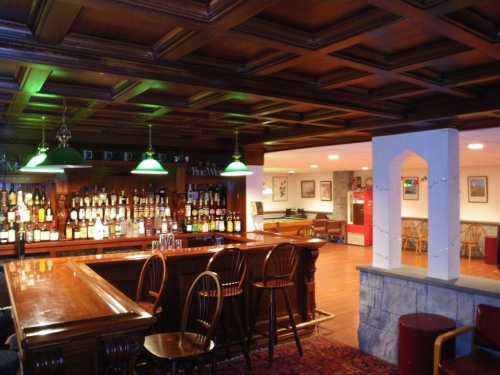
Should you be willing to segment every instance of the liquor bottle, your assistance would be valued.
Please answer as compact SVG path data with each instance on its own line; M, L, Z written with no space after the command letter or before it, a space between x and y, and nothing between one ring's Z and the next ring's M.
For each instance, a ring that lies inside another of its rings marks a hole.
M209 224L208 217L205 215L203 215L202 224L202 230L200 230L204 233L208 233L209 231Z
M230 233L232 233L234 229L234 224L231 213L229 213L226 218L226 231Z
M33 242L40 242L41 240L41 230L39 224L36 222L34 222L33 225Z
M119 238L120 237L122 236L123 220L125 219L121 218L115 222L115 237Z
M84 218L81 222L80 227L80 238L83 239L87 239L88 237L88 227L85 219Z
M186 217L185 224L185 229L187 233L191 233L193 230L191 219L191 217Z
M51 206L50 199L47 203L47 207L45 215L45 220L47 223L51 223L53 220L53 216Z
M87 238L90 239L94 239L95 235L94 234L94 220L91 218L89 221L87 228Z
M198 218L195 216L194 216L192 224L192 231L193 233L197 233L199 231L198 228Z
M234 232L239 233L241 233L242 229L241 223L241 219L239 213L236 213L235 219L234 222Z
M14 189L14 184L10 184L10 190L8 196L8 202L10 207L15 207L17 204L17 195Z
M79 220L77 220L73 222L73 239L75 240L77 240L81 239L80 232L80 225L78 221Z
M102 240L104 237L104 227L99 214L98 214L95 221L94 228L93 233L94 231L94 239L97 240Z
M214 214L211 214L210 217L210 232L215 232L217 229L217 222Z
M73 230L70 219L68 220L66 224L65 233L65 239L68 240L72 240L73 238Z
M15 206L10 206L7 212L7 219L8 223L14 223L16 220L16 213Z
M40 205L40 207L38 209L38 222L40 223L44 223L46 220L46 207L45 209L44 205Z
M5 222L1 227L0 230L0 243L3 244L7 244L8 242L8 226Z
M225 232L225 221L223 217L221 215L219 218L219 226L218 231L221 232Z
M105 215L104 218L102 222L102 226L103 230L102 231L103 235L103 239L105 239L109 238L109 224Z
M79 201L78 216L78 220L82 221L81 220L85 219L85 213L86 213L84 205L84 201L83 197L80 197Z
M166 217L164 216L163 215L161 222L161 230L160 230L162 234L168 233L168 222Z
M50 226L50 241L58 241L59 239L59 233L57 229L57 226L55 222L51 222L53 223Z
M8 204L8 193L6 189L6 184L4 183L6 182L2 183L2 188L0 192L0 203L2 208L7 206Z
M33 225L30 221L26 224L25 231L25 241L28 243L34 242L34 238Z
M138 231L137 235L140 236L144 236L145 234L145 223L143 218L140 218L138 222Z
M50 239L50 231L48 226L45 222L44 224L43 222L41 232L40 237L41 235L41 241L49 241Z
M174 211L173 219L171 227L171 231L174 233L177 233L178 229L178 224L175 212Z
M75 222L78 218L78 212L76 208L75 200L72 200L72 205L69 218L70 216L71 221Z
M7 243L15 243L16 241L16 231L13 223L10 223L10 225L8 229L7 239L8 239Z

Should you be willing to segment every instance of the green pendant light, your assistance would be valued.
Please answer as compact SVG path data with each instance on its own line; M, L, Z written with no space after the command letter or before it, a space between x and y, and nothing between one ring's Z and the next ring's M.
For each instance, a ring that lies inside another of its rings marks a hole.
M56 136L59 141L59 144L56 149L52 150L47 153L47 157L40 167L45 167L68 168L72 169L77 168L89 168L92 166L86 162L80 152L70 146L69 141L71 138L71 133L66 123L66 117L67 107L65 98L63 98L64 109L62 117L62 122Z
M50 167L41 167L40 165L46 160L47 156L47 152L49 149L48 145L45 142L45 127L46 126L42 125L42 139L40 144L37 149L37 154L30 158L26 165L19 169L21 172L30 173L64 173L64 170L60 168Z
M249 169L246 164L239 160L241 158L241 154L239 153L238 140L238 130L235 130L235 151L233 155L233 160L224 170L221 174L221 176L228 177L237 177L250 175L254 174Z
M148 148L146 152L146 158L139 163L136 168L131 171L132 174L157 175L165 175L169 172L165 170L159 161L154 158L154 152L152 146L152 142L151 131L152 125L148 124L149 139L149 143Z

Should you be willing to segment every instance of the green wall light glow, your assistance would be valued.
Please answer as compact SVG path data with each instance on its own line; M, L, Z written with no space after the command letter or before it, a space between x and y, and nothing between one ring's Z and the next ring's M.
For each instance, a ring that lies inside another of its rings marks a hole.
M40 166L47 158L46 150L41 150L39 149L38 153L29 160L26 165L19 169L21 172L30 173L64 173L64 170L60 168L50 167L46 167Z

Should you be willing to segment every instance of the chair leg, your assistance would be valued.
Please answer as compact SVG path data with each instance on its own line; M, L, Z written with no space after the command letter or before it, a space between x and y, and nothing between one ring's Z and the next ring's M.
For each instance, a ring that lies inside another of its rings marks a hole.
M176 375L177 371L177 362L174 360L172 360L171 363L171 375Z
M228 331L226 326L227 322L227 311L225 311L227 308L223 302L219 323L220 327L221 328L224 340L223 345L224 345L225 357L228 358L229 356L229 347L231 340L230 341L230 336L228 335L229 329Z
M234 319L238 328L240 337L240 343L246 362L248 370L251 370L251 362L249 354L249 350L246 339L244 330L241 319L239 315L240 310L238 304L237 297L233 297L231 300L231 309L233 313Z
M268 324L269 328L268 333L268 364L270 368L273 362L274 346L274 339L276 327L275 326L275 314L276 316L275 307L275 290L270 288L269 294L270 298L269 303L269 311Z
M468 257L470 263L472 256L472 246L470 245L468 245Z
M252 338L256 323L257 319L257 315L259 311L260 303L262 296L262 290L259 288L257 288L257 296L255 304L252 315L250 317L250 323L248 335L248 347L251 348L251 346Z
M287 310L289 316L289 320L294 336L297 348L300 356L303 356L303 351L299 336L297 330L294 318L293 319L293 314L287 292L285 289L281 289L284 297Z
M216 374L217 368L217 361L215 349L212 354L212 358L211 371L210 371L212 375Z

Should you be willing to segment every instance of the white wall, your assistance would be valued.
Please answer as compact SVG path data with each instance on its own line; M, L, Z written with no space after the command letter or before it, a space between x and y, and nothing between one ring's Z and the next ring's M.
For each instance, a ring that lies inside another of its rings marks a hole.
M263 203L265 212L274 211L283 211L287 208L303 209L307 211L311 211L331 213L333 210L333 201L321 201L319 191L320 181L333 181L333 172L323 172L319 173L280 174L264 174L265 187L272 188L272 177L277 176L288 176L288 201L280 202L272 202L272 195L264 195ZM314 180L316 193L314 198L301 198L301 180Z
M262 188L264 177L263 168L262 166L248 165L249 169L254 173L246 178L246 231L263 230L263 217L255 216L252 215L252 202L257 201L263 201Z
M470 221L491 222L500 223L500 166L464 167L460 169L460 217L462 221ZM419 200L414 201L410 200L402 200L401 212L403 217L424 218L428 217L428 181L421 181L420 184ZM468 193L467 176L488 176L488 203L472 203L468 202ZM428 176L427 169L406 169L403 167L402 172L402 176L406 177L417 176L417 177ZM371 173L354 172L355 176L361 175L363 180L371 175Z

